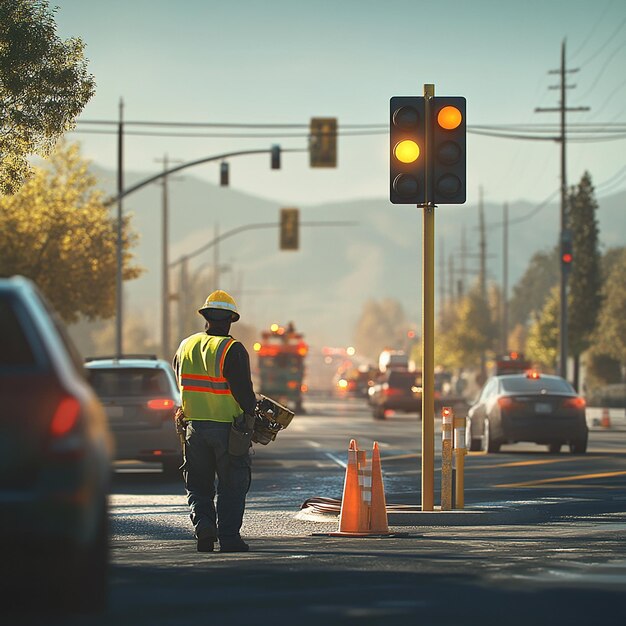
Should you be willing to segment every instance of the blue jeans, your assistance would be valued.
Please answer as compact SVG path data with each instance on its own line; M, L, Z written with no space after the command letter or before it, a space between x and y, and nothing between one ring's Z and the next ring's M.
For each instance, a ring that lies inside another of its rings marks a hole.
M238 537L243 520L246 496L251 482L251 463L249 454L241 456L233 456L228 453L228 441L231 427L230 423L194 420L189 422L186 433L186 459L183 470L191 521L194 527L196 538L206 538L233 539ZM217 494L217 506L213 503Z

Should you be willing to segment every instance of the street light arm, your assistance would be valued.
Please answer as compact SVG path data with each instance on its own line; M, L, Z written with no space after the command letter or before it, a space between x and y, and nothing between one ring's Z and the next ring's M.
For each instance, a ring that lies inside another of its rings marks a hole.
M250 224L234 228L220 235L189 254L181 256L177 260L170 262L169 267L172 268L181 263L198 255L212 247L221 241L234 235L245 231L264 228L278 228L281 224L274 222L269 223L262 223ZM301 222L300 226L355 226L358 222L338 221L331 222Z
M159 179L187 168L205 163L224 159L239 156L255 154L271 154L272 150L271 149L261 149L230 152L203 158L190 162L181 164L159 173L141 181L126 189L122 192L106 201L104 205L108 207L130 194L146 186ZM282 152L304 152L308 150L304 149L295 149L283 149Z

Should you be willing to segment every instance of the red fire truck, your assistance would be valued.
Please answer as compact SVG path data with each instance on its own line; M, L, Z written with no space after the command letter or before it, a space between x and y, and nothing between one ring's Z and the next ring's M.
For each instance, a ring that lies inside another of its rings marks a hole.
M254 344L254 350L258 355L259 392L274 399L297 412L302 412L305 366L305 358L308 352L308 346L304 340L304 335L296 331L292 322L285 327L273 324L269 331L262 332L261 341Z

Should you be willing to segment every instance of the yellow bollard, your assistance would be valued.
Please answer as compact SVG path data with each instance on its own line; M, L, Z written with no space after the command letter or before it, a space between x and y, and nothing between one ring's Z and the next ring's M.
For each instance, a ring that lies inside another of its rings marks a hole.
M442 409L442 463L441 486L441 511L447 511L452 509L452 451L453 419L453 410L447 406Z
M464 509L464 458L466 454L465 433L465 429L466 423L465 418L454 418L454 452L456 468L455 499L455 509Z

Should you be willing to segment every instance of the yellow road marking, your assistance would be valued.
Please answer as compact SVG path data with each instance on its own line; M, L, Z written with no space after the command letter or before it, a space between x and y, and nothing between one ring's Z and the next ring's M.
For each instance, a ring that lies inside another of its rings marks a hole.
M494 468L513 467L528 466L548 464L577 461L581 457L571 456L573 457L568 457L549 459L545 459L521 461L488 465L481 465L479 469L488 468ZM599 457L585 457L588 461Z
M626 475L626 471L617 471L613 472L607 472L592 474L585 474L572 476L549 478L532 481L516 483L494 485L497 487L515 487L536 486L544 484L548 484L580 480L591 480L601 478L605 478Z

